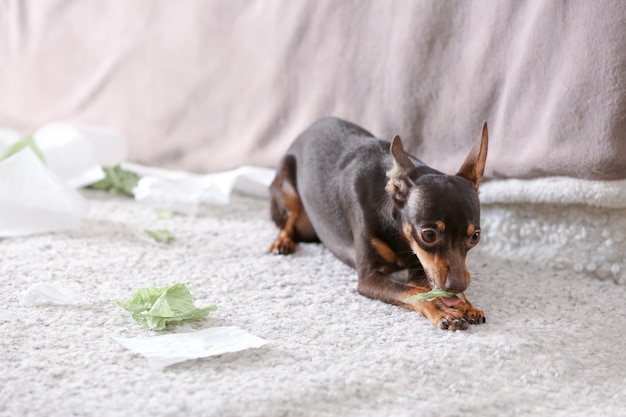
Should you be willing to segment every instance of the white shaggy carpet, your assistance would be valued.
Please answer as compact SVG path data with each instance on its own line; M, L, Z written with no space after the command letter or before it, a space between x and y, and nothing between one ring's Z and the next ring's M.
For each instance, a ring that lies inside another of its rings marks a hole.
M1 305L0 416L534 416L626 416L626 288L610 280L597 280L565 268L553 270L542 261L501 258L489 242L469 254L469 265L474 277L467 297L486 312L488 322L461 333L438 330L418 314L359 296L356 292L356 275L318 244L300 245L296 254L288 257L269 255L265 251L277 232L269 219L268 201L236 196L228 207L202 206L196 218L180 216L159 220L152 210L132 200L96 192L85 192L91 207L80 227L70 231L26 237L0 239L0 282L5 297ZM259 349L186 362L155 372L144 358L123 348L111 338L151 335L132 321L129 314L114 304L140 287L168 285L179 281L187 284L199 306L216 303L220 308L205 320L181 326L176 331L192 331L218 326L237 326L271 342ZM61 282L77 293L79 299L72 305L45 304L28 307L18 305L18 295L35 282ZM169 245L156 244L141 236L144 228L168 228L177 238Z

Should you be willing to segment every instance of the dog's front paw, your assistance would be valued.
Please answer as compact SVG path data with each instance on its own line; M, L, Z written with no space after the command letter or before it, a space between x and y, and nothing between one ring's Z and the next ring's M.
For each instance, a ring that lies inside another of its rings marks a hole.
M465 313L465 316L471 324L477 324L486 323L486 320L484 312L482 310L472 307Z
M410 305L415 311L419 312L427 318L439 328L447 330L466 330L472 324L484 323L484 313L480 310L475 308L467 301L460 302L453 306L448 306L440 298L429 301L422 300L411 302Z
M272 244L269 249L269 252L276 254L288 255L295 251L295 242L290 238L281 234Z
M474 307L468 302L464 302L458 304L455 308L459 309L463 313L463 317L471 324L479 324L486 323L486 319L483 310Z
M439 310L434 316L435 317L430 317L431 321L441 329L450 330L464 330L468 328L470 324L468 320L461 311L451 308L444 308L443 310Z

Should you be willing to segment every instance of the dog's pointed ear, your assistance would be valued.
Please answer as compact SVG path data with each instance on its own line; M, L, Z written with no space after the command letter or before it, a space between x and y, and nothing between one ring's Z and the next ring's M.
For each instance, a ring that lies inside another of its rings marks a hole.
M392 198L399 206L403 206L408 196L412 181L408 173L415 168L409 157L404 150L401 139L397 134L391 141L390 151L392 162L392 167L387 173L387 179L386 190Z
M472 149L466 158L457 175L467 179L473 183L475 191L478 193L483 176L487 156L488 144L488 133L487 122L484 122L481 136Z

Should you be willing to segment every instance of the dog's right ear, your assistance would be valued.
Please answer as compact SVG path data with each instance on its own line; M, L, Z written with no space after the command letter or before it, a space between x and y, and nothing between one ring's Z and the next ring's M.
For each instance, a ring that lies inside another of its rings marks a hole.
M473 183L475 191L479 194L479 187L483 177L487 155L488 147L488 133L487 122L484 122L482 132L480 137L468 155L462 166L457 174L458 175L465 178Z
M385 188L395 203L402 207L406 202L412 182L408 173L415 167L404 150L400 137L397 135L391 141L390 152L393 162L392 167L386 174L388 180Z

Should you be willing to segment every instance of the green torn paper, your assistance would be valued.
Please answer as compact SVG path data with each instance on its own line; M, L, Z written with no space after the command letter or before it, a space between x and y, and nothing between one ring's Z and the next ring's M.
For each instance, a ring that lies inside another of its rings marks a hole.
M119 164L102 168L105 173L105 178L88 186L88 188L108 191L112 194L120 195L133 196L133 190L137 185L140 178L139 175L134 172L123 169Z
M174 240L174 236L169 230L165 229L161 229L157 230L145 230L145 233L157 242L162 243L168 243Z
M42 152L36 143L32 135L29 135L14 143L6 149L4 153L0 157L0 161L6 159L22 150L27 147L30 147L37 157L45 164L45 160Z
M402 301L405 303L409 303L415 301L431 301L437 298L442 297L448 298L455 296L463 300L463 295L460 293L454 293L448 292L438 287L434 287L431 291L424 293L417 294L408 298Z
M214 305L203 308L198 308L194 306L192 296L186 285L182 283L177 283L171 286L158 288L143 288L134 293L131 299L123 303L118 301L116 304L130 312L133 319L147 328L153 330L163 330L168 324L172 324L187 320L198 320L206 317L208 313L218 308Z
M168 219L173 217L173 212L169 210L156 210L155 213L156 217L160 219Z

